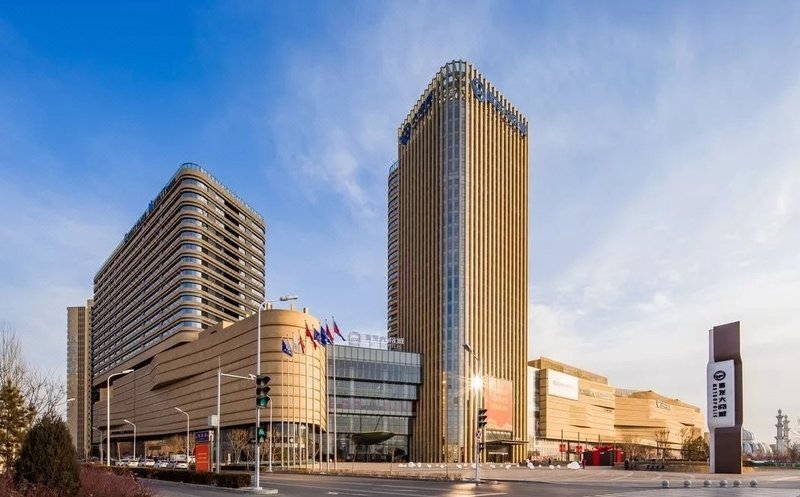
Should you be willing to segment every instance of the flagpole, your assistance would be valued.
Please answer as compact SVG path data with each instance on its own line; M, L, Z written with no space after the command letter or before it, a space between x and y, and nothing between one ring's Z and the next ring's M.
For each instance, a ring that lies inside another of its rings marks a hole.
M285 429L286 411L286 387L284 371L285 354L282 354L281 359L281 409L281 468L285 469L285 459L286 433Z
M338 447L337 414L337 407L336 376L336 360L335 343L332 343L333 365L333 406L334 414L333 412L334 441L333 439L334 447L334 455L333 459L334 463L334 471L338 470L337 469Z
M305 407L304 422L305 429L304 436L304 444L305 452L303 460L304 464L304 467L308 468L308 447L309 449L308 440L308 384L308 357L304 353L304 409Z
M294 417L294 435L291 439L295 441L292 445L292 465L296 468L301 464L297 454L297 446L300 445L299 438L301 438L297 436L298 426L300 423L300 404L298 401L298 397L300 397L297 392L298 383L297 378L297 366L294 362L294 356L291 356L292 360L292 404L295 408L291 410Z

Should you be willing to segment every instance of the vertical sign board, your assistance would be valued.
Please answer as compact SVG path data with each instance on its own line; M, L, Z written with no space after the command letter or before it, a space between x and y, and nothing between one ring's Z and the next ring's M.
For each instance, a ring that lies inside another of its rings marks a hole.
M709 361L707 367L707 413L710 436L710 468L712 473L741 474L743 406L742 377L742 361L740 347L740 322L736 322L714 327L709 332Z
M735 367L733 359L717 362L709 362L707 369L707 412L709 428L727 428L735 426L735 408L736 402L734 390Z
M211 436L209 431L203 431L195 433L195 468L197 472L206 472L211 471L210 459L209 455L210 451L209 449Z

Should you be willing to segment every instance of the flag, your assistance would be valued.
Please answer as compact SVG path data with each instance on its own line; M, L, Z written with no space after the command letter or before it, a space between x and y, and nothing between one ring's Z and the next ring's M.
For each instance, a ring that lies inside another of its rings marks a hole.
M322 325L320 327L319 335L320 339L319 340L321 345L326 346L329 344L325 331Z
M328 343L333 343L334 339L334 336L332 335L328 325L327 320L326 319L325 328L325 332Z
M324 345L321 334L315 327L313 330L313 338L318 342L323 345Z
M310 331L306 321L305 326L305 334L310 340L315 350L317 348L317 344L314 337Z
M346 341L342 334L338 328L337 324L336 323L334 318L333 321L333 329L334 333L340 337L344 341Z
M282 339L281 344L281 351L290 357L293 357L293 354L291 348L287 342L286 339Z
M305 354L306 353L305 342L304 338L301 334L300 337L298 339L303 354Z

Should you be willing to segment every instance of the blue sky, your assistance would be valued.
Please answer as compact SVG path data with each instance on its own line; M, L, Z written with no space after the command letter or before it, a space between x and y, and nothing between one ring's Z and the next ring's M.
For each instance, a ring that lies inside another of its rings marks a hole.
M385 332L385 250L386 172L396 155L395 130L439 66L452 59L471 60L530 119L530 356L546 355L605 375L618 387L651 389L704 406L707 330L714 325L741 319L745 351L745 425L768 441L778 407L796 419L800 412L795 379L800 375L797 307L800 295L800 66L800 6L791 2L474 2L291 2L236 2L14 3L0 5L0 319L22 336L28 359L40 368L64 375L66 308L90 297L93 274L182 161L201 164L263 214L268 225L267 282L269 296L296 292L317 316L335 315L346 330Z

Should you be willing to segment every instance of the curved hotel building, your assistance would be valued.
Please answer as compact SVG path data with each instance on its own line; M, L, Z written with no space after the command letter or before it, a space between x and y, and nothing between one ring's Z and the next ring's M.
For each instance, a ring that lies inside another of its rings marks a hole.
M391 167L388 180L388 336L404 339L406 350L421 354L423 373L417 412L411 451L414 458L426 461L472 461L474 456L476 403L489 409L484 440L491 458L518 460L527 456L526 372L527 364L528 123L525 117L472 65L462 60L446 63L434 77L398 129L398 162ZM469 386L473 375L483 376L485 397ZM500 392L503 399L490 398ZM488 384L502 386L493 390Z
M265 294L265 228L263 218L202 168L193 164L183 164L157 196L95 275L92 326L92 371L95 387L110 373L145 364L158 352L195 339L199 332L221 321L235 322L256 311Z

